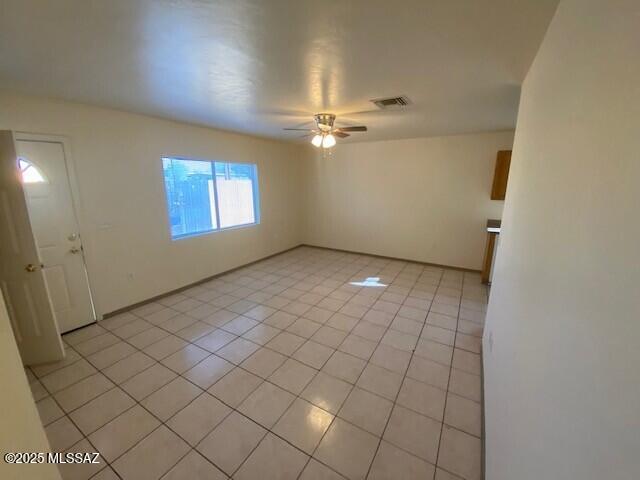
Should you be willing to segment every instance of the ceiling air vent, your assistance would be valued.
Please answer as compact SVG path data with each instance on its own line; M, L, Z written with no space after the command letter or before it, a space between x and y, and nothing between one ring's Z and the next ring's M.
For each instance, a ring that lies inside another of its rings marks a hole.
M397 96L399 97L384 98L371 100L375 105L381 109L394 108L402 108L406 106L412 104L408 97L404 96Z

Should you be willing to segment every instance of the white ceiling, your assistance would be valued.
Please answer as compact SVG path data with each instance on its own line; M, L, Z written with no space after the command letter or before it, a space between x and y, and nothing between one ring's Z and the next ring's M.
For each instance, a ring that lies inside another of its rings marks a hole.
M338 125L367 124L369 133L353 134L350 140L388 139L508 129L515 127L519 88L556 7L557 0L225 0L2 0L0 7L0 88L94 104L274 138L297 139L299 132L283 132L282 127L298 126L310 120L313 113L326 111L338 114ZM415 103L402 112L376 111L370 99L405 94Z

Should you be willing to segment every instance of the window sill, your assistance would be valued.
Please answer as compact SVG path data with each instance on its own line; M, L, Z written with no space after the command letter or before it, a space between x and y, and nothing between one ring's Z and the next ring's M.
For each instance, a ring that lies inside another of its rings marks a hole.
M171 241L176 241L195 237L199 237L207 235L219 233L229 231L254 227L260 225L260 222L253 222L255 223L250 223L221 228L209 230L201 232L190 233L177 236L171 236Z

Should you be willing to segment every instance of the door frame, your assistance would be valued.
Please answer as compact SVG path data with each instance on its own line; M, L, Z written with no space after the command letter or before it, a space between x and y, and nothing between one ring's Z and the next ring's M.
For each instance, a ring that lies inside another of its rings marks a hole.
M72 206L78 227L83 249L83 260L90 298L90 302L94 319L97 322L103 319L103 315L96 310L94 290L92 287L91 272L86 258L91 256L89 252L91 249L89 245L86 226L84 222L84 212L82 208L83 203L78 185L75 164L71 150L71 141L67 136L54 134L48 134L19 131L14 131L14 138L16 142L21 141L27 141L49 143L59 143L62 145L66 169L66 174L69 182Z

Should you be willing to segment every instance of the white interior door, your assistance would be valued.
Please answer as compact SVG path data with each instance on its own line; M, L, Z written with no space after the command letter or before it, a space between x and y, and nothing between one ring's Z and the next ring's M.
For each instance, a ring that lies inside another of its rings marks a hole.
M71 191L63 143L46 141L25 140L17 139L16 144L19 161L23 171L23 185L32 228L54 312L63 333L96 321L92 303L77 220L73 206Z
M35 242L29 219L12 131L0 131L0 285L9 313L17 344L24 364L28 365L56 361L64 358L64 351L58 327L41 267Z

